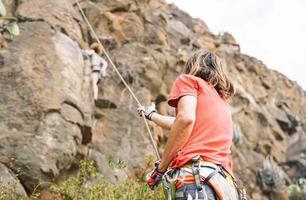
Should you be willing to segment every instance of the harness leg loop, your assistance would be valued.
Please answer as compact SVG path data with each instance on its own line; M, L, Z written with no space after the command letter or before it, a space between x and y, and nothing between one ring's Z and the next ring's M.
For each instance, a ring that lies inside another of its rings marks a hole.
M201 191L202 189L201 183L200 170L200 160L196 161L198 162L193 163L192 167L192 171L195 178L195 183L198 191Z

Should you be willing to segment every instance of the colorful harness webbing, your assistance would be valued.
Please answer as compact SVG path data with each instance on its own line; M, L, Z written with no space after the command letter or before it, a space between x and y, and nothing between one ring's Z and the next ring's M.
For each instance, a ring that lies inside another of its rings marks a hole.
M171 187L171 182L175 184L175 188L180 188L187 184L193 184L195 183L199 192L203 190L201 183L206 183L212 187L216 194L218 200L237 200L239 199L236 187L234 183L233 177L226 171L222 167L212 163L204 161L200 159L196 159L191 162L178 169L173 170L168 172L165 177L163 183L165 187L166 184L165 190L168 190L166 194L167 194L167 200L173 199L177 196L184 196L183 192L180 194L170 189ZM168 179L168 183L166 180Z

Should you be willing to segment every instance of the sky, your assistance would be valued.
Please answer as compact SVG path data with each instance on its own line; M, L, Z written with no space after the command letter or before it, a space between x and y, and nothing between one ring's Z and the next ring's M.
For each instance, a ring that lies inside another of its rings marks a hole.
M257 58L265 63L268 67L276 70L284 74L292 80L297 81L306 91L306 0L167 0L167 2L176 4L181 9L189 13L192 17L196 17L205 21L211 31L216 34L224 32L228 32L232 34L241 48L241 52Z

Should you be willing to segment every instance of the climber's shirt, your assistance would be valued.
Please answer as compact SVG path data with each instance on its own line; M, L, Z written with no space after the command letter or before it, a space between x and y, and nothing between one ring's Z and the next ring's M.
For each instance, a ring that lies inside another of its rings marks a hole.
M180 98L187 95L194 96L197 98L196 115L196 119L190 136L184 146L177 153L172 161L171 166L173 168L177 168L182 166L194 157L199 155L206 161L222 165L227 171L231 172L231 163L229 159L230 150L232 143L233 131L231 114L228 103L220 97L212 85L198 77L190 75L182 75L177 78L172 87L168 103L171 106L176 108L176 114L177 112L177 104Z
M98 55L96 54L92 54L90 57L92 71L95 72L100 72L102 69L101 62L102 58Z

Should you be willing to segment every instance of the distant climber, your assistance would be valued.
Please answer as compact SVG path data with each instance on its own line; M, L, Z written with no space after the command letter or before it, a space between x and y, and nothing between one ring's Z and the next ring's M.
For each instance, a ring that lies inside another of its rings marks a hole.
M108 66L107 62L99 55L103 53L103 49L100 44L96 43L92 43L90 46L90 49L85 51L85 54L89 56L90 63L91 67L91 75L93 91L94 100L97 100L98 96L98 85L100 82L102 78L106 76L106 70Z
M220 59L214 54L206 50L201 50L197 52L187 61L183 74L178 77L173 84L168 102L170 106L175 108L176 117L166 116L158 114L153 105L146 108L139 104L138 113L162 127L170 130L168 140L161 160L156 162L154 170L150 173L147 182L148 186L152 189L158 186L161 181L166 185L165 189L168 190L166 199L174 198L178 200L197 199L201 200L205 199L212 200L219 199L238 200L239 196L233 176L231 164L229 157L233 134L233 126L231 114L227 101L234 93L234 89L232 84L224 73ZM175 187L175 191L170 189Z

